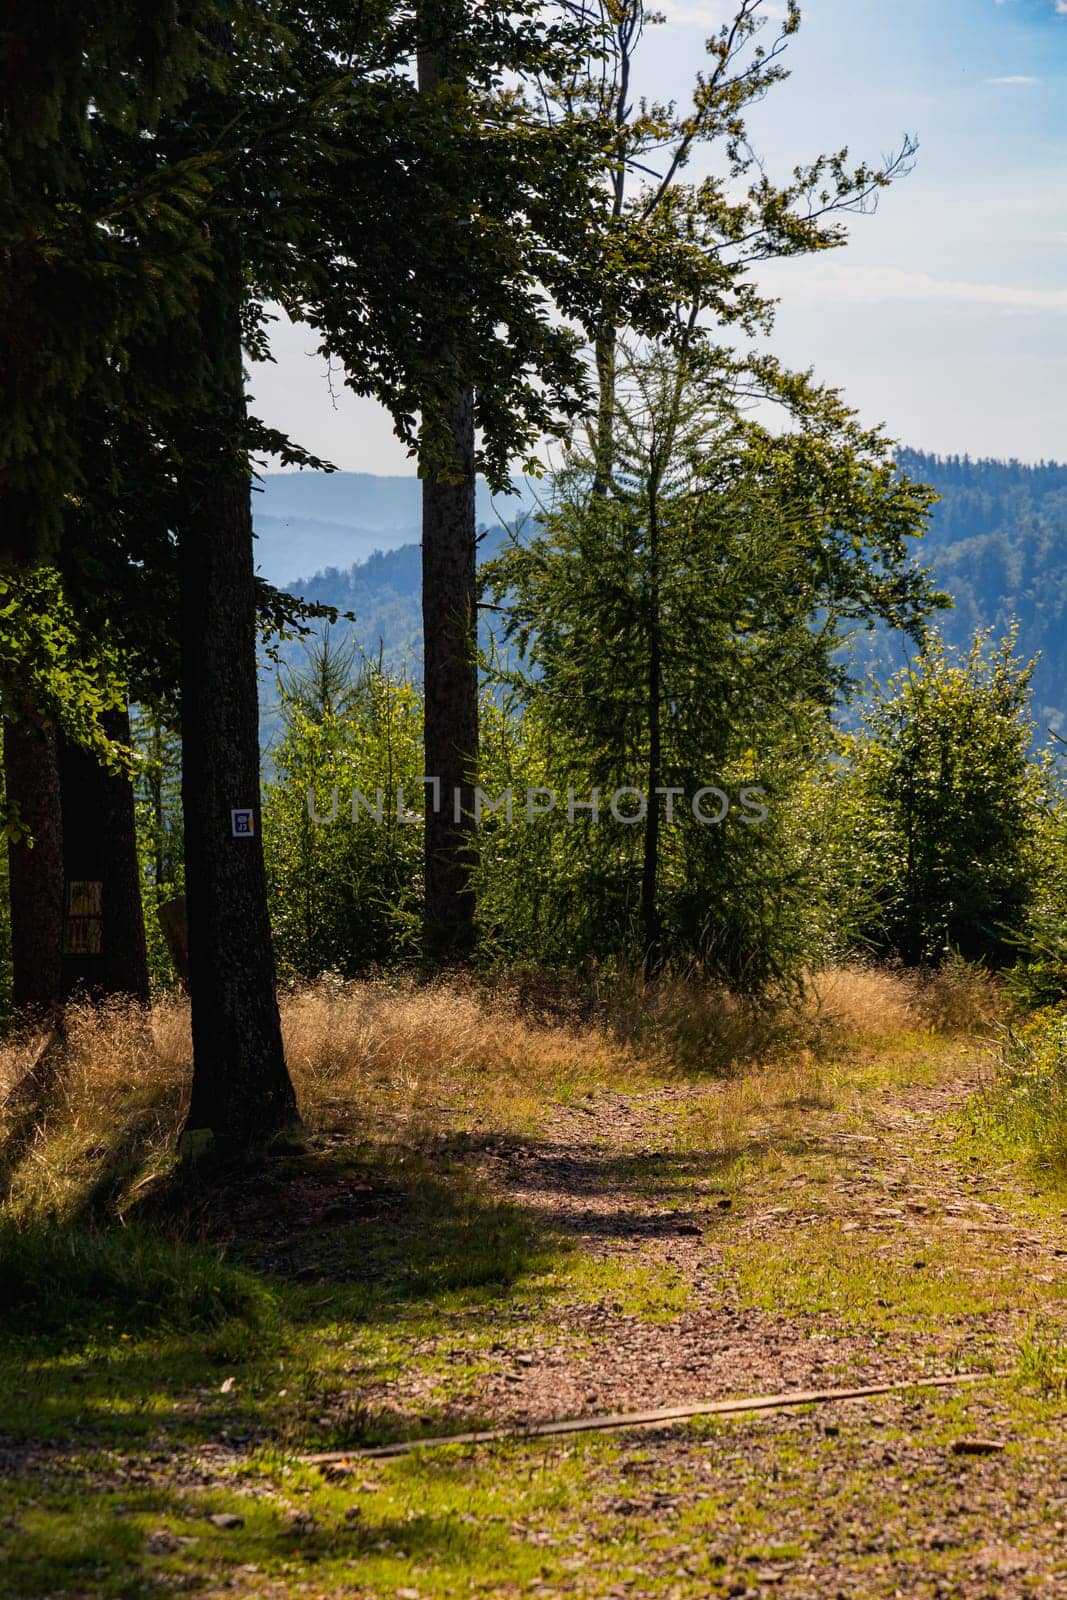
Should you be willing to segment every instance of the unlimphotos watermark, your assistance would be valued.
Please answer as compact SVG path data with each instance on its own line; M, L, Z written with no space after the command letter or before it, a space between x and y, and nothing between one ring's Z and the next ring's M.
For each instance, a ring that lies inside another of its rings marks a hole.
M583 799L569 786L563 796L552 787L534 786L518 792L510 786L494 797L481 788L452 788L450 811L457 824L466 815L480 824L486 816L501 815L511 824L517 816L532 824L551 815L573 826L577 821L610 822L629 827L646 821L651 803L661 804L666 823L673 824L691 816L699 825L718 826L732 816L745 825L759 825L768 819L765 790L757 786L742 786L733 793L718 785L703 785L691 792L684 787L660 786L651 791L626 785L609 792L593 787ZM317 825L329 825L345 815L355 824L364 816L376 823L421 824L426 814L409 807L403 786L398 786L388 805L384 788L376 788L371 797L354 786L343 812L339 785L331 788L329 810L320 813L315 787L307 788L307 816ZM442 813L442 786L440 778L419 777L414 783L423 789L424 801L437 816Z

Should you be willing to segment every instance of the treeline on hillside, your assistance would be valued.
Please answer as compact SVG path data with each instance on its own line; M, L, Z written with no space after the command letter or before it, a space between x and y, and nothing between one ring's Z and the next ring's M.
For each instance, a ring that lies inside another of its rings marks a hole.
M946 641L962 650L977 631L991 628L1000 636L1016 624L1021 648L1035 660L1032 689L1038 740L1042 743L1050 730L1061 734L1067 727L1067 466L940 457L906 449L897 455L902 471L934 487L940 497L933 511L923 556L938 587L946 591L955 603L939 622ZM899 666L902 653L900 646L879 651L879 663Z

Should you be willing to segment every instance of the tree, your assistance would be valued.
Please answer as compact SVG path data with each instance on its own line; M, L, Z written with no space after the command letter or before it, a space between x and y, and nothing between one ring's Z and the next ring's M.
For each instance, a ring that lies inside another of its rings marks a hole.
M221 1144L254 1145L293 1119L293 1097L281 1049L259 829L255 634L257 590L252 563L249 448L256 443L286 451L288 442L249 427L243 402L242 335L255 347L260 312L247 279L269 280L291 239L286 223L257 228L284 149L299 145L318 109L297 96L275 8L250 3L187 9L166 27L135 26L127 8L106 8L86 47L75 36L52 42L26 24L14 39L24 66L50 79L54 99L40 123L9 85L3 103L16 157L4 170L3 298L28 272L29 335L20 348L0 469L0 499L10 508L18 553L29 558L57 545L64 570L107 575L106 605L114 608L134 585L125 573L133 567L165 617L161 597L177 596L178 625L160 629L166 645L179 635L185 767L187 874L194 965L192 1129L210 1128ZM90 490L84 465L101 439L114 466L103 494ZM337 80L339 67L319 53L320 79ZM254 263L243 260L238 242L243 235L258 244ZM56 449L43 458L39 438L55 435ZM230 813L240 811L248 829L242 837Z
M783 859L767 846L781 835L723 817L711 828L690 806L695 793L763 786L781 812L790 792L784 773L807 765L807 751L825 735L830 710L849 685L838 655L847 621L881 617L914 631L938 598L908 555L907 538L921 533L930 496L895 475L885 440L860 428L838 398L761 362L761 382L775 380L792 431L773 433L745 419L741 400L728 398L742 383L740 364L699 346L681 354L659 351L626 361L618 374L612 495L600 492L600 452L574 450L540 532L489 567L490 586L508 609L507 631L524 657L525 669L512 679L549 733L569 778L605 795L628 788L639 811L641 846L616 882L636 914L635 946L650 974L668 954L690 954L718 964L731 978L757 982L774 973L765 931L754 914L759 895L770 904ZM595 835L575 834L574 851L597 854ZM738 904L742 881L751 899Z
M470 953L475 939L473 784L478 752L478 698L474 392L458 383L454 392L427 423L427 447L419 467L422 480L422 605L424 652L424 775L430 780L425 793L423 952L431 962ZM418 85L422 96L448 95L464 85L450 46L463 29L464 4L431 5L424 0L419 12ZM447 347L441 356L446 367L455 367L455 355ZM433 435L439 431L444 441L444 453L434 450ZM457 298L467 298L459 281Z
M47 2L30 10L9 9L0 27L0 415L0 562L37 560L56 553L68 500L89 482L96 466L78 422L86 404L122 393L121 365L115 359L127 340L175 310L202 268L203 240L196 227L196 210L205 190L202 162L160 168L153 136L162 113L181 101L191 80L203 70L204 20L216 10L213 0L145 14L121 0L74 6Z
M7 801L17 803L19 828L8 832L8 857L12 966L12 1004L17 1014L46 1016L54 1012L61 1000L61 957L63 926L63 858L58 757L55 733L41 718L5 719L3 731L3 761Z
M178 530L181 661L182 794L194 1065L192 1091L184 1136L187 1142L209 1134L218 1147L253 1147L279 1134L296 1121L296 1098L286 1065L277 1000L263 855L258 733L257 620L246 425L241 323L244 289L238 232L220 222L214 239L214 276L203 292L198 325L206 401L193 423Z
M954 658L935 633L910 668L895 677L870 712L852 750L850 767L839 781L842 817L852 817L853 827L838 833L842 864L863 910L858 930L861 940L912 965L938 965L953 953L999 967L1013 959L1036 889L1040 816L1049 785L1045 765L1028 757L1033 728L1029 713L1029 687L1033 666L1016 657L1014 633L994 648L987 635L976 636L966 656Z
M540 435L580 411L587 391L579 339L567 321L589 297L586 242L591 218L602 205L603 130L586 114L558 119L539 92L545 81L573 72L590 48L590 20L581 4L472 4L467 0L424 0L414 8L413 28L400 19L394 41L401 70L391 71L384 53L373 90L391 103L390 119L378 133L358 97L339 110L331 137L342 182L323 185L314 261L319 276L304 295L283 295L288 310L321 329L324 350L343 365L350 387L379 398L391 411L399 434L418 455L424 500L424 610L427 786L425 948L433 958L470 949L474 935L472 780L478 751L474 478L479 469L498 490L508 485L517 458L528 463ZM418 91L403 67L405 53L417 55ZM552 299L563 315L545 314Z
M58 573L44 568L16 576L0 575L0 709L4 722L5 794L0 826L8 842L14 1008L51 1014L62 1000L61 953L63 940L64 878L59 752L60 740L76 742L115 773L123 770L126 752L110 736L107 717L122 701L123 690L114 651L106 632L92 641L66 599Z
M65 999L79 994L95 999L121 995L146 1005L149 999L149 974L136 839L133 786L127 768L108 769L95 753L67 737L60 741L58 762L66 923L62 949L62 988ZM131 748L129 714L123 706L103 714L103 729L119 748Z
M641 0L603 0L600 7L609 46L607 60L593 51L590 71L561 79L555 86L556 99L567 114L585 113L611 127L607 166L610 202L599 236L601 297L588 320L598 391L594 433L598 493L606 493L611 481L618 343L627 326L688 346L708 327L698 317L745 335L770 329L774 302L759 291L751 272L760 262L833 248L846 242L845 215L871 208L880 190L906 169L917 146L909 138L883 168L849 167L847 148L796 167L785 185L772 184L750 143L745 113L789 74L781 60L802 22L798 0L788 0L783 14L764 0L736 0L732 16L707 38L708 65L697 73L690 107L653 102L636 94L636 62L646 27L664 19ZM719 170L696 181L682 181L696 158L716 156ZM627 306L625 284L637 268L641 291ZM760 36L774 19L778 25L769 45Z

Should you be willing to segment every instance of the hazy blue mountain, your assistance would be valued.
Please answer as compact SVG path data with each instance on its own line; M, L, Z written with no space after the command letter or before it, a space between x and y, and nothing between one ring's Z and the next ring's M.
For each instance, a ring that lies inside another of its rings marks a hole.
M394 530L381 530L303 518L266 515L257 511L255 518L257 570L276 587L289 589L302 587L309 575L351 566L365 561L378 551L390 550L419 541L418 524Z
M1067 734L1067 466L1053 463L1029 466L1015 462L936 456L907 449L899 457L902 469L915 479L931 484L941 494L927 539L916 546L916 557L932 569L938 587L952 594L956 605L939 619L948 642L965 648L976 630L992 627L1000 636L1017 619L1021 653L1038 656L1033 697L1039 743L1050 728ZM328 503L340 511L348 505L351 525L336 525L339 537L378 540L379 553L321 563L314 576L298 586L304 595L355 613L354 634L368 654L381 653L389 666L418 675L421 670L421 619L417 522L418 480L374 478L352 474L302 474L303 488L292 474L269 480L268 495L305 495L308 508L320 507L316 494L338 496ZM883 679L906 664L910 651L902 636L880 630L856 639L857 669ZM265 540L282 566L299 550L313 548L298 541L294 514L286 545L273 520ZM385 516L402 516L415 506L413 522L385 525ZM495 552L500 535L483 539L482 557ZM296 661L301 647L289 645L286 656ZM349 480L351 499L344 500L342 479ZM272 520L279 502L270 500Z
M253 496L253 516L257 535L256 556L258 570L275 586L289 588L329 568L344 570L364 561L376 551L389 551L419 540L421 488L417 477L390 477L359 473L286 472L263 475ZM517 495L494 499L484 482L478 481L477 514L480 525L493 526L502 518L513 519L533 498L525 482Z
M992 628L999 639L1018 622L1018 650L1026 659L1037 656L1032 695L1037 743L1043 743L1049 731L1067 732L1067 465L934 456L911 450L900 453L900 465L912 478L931 484L941 494L927 539L918 547L919 559L933 571L938 587L952 595L955 605L940 617L941 630L951 645L965 649L977 630ZM901 668L909 656L906 640L882 634L870 658L878 678Z

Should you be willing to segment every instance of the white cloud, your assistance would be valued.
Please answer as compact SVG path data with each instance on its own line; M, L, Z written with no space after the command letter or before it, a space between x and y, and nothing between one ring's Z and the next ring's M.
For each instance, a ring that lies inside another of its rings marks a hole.
M666 18L669 26L692 26L711 31L732 20L737 10L735 0L653 0L649 9L662 13ZM766 0L760 11L770 20L783 20L787 14L787 6L779 0Z
M1018 85L1023 86L1039 84L1041 81L1038 77L1026 75L1006 75L987 79L986 83L997 85Z
M788 280L783 278L782 288L788 303L826 304L933 303L962 308L977 307L1058 315L1067 314L1067 289L1047 289L940 279L923 272L911 272L897 268L825 263L812 263L803 276L794 269Z

